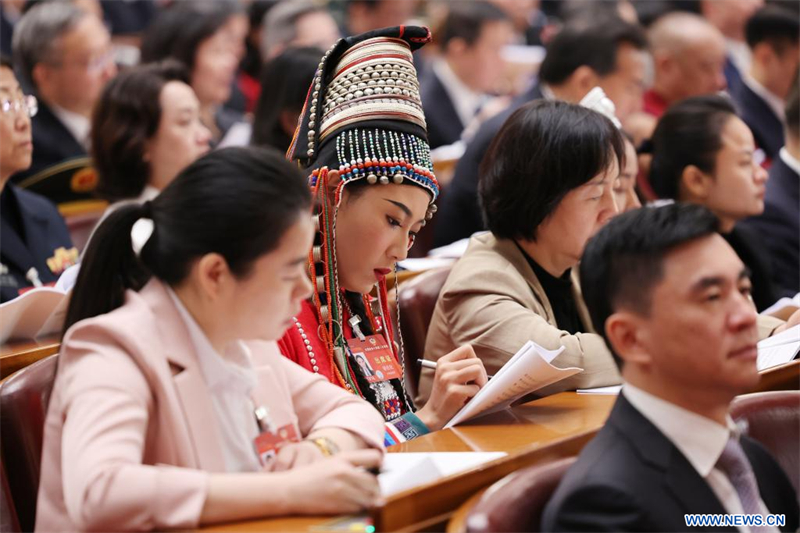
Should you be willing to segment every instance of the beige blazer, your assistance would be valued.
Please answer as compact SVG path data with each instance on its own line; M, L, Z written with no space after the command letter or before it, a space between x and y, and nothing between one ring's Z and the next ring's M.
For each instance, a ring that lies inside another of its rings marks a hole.
M595 333L581 295L575 269L573 277L577 307L586 332L573 335L557 327L551 305L527 260L513 241L495 238L492 233L483 233L473 236L464 255L454 266L437 301L428 333L425 350L425 359L435 360L463 344L472 344L478 357L482 359L489 374L496 373L529 339L548 349L556 349L563 345L566 349L553 362L558 367L581 367L583 372L542 390L540 394L550 394L566 390L620 384L621 378L610 352L601 336ZM416 405L424 405L430 394L434 371L422 368Z
M129 290L124 305L110 313L79 322L66 333L59 357L59 367L45 422L41 474L37 505L36 531L102 530L107 531L196 528L205 501L209 474L226 470L211 398L185 325L161 281L152 281L138 293ZM258 379L253 402L267 407L275 425L295 424L303 436L321 427L339 427L355 433L377 449L382 449L384 420L370 404L281 357L274 342L248 342Z
M496 373L529 339L548 349L556 349L563 345L566 349L553 362L558 367L576 366L585 369L581 373L538 391L543 395L562 391L618 384L622 381L610 352L602 337L595 331L581 295L577 269L573 269L573 284L578 311L587 332L573 335L557 327L551 305L527 260L513 241L495 238L491 233L481 233L471 238L466 254L454 265L437 302L429 329L425 349L425 359L435 360L464 344L471 344L484 363L488 374ZM430 394L434 371L423 367L420 377L419 390L415 403L418 407L424 405ZM768 337L783 321L774 317L759 315L757 321L760 339Z

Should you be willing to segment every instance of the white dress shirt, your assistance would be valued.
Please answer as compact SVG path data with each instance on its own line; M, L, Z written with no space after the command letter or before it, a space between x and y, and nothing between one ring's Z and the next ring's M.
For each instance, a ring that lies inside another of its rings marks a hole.
M791 155L785 147L782 147L779 153L779 156L787 166L797 174L800 175L800 160Z
M90 147L90 136L91 124L90 119L80 114L72 112L55 105L51 105L50 107L54 115L63 123L66 128L81 145L88 151Z
M708 484L728 514L744 514L743 507L735 489L724 473L715 466L731 436L738 438L737 428L729 416L727 422L727 427L655 396L628 383L624 383L622 393L626 399L666 437L674 444L698 473ZM764 515L769 513L762 499L758 499ZM744 526L737 528L743 533L749 533L751 528ZM777 527L770 530L777 532Z
M256 454L253 441L259 434L251 393L258 383L249 350L243 342L237 341L227 345L224 355L220 355L213 347L205 334L174 292L168 288L168 292L188 330L197 355L202 373L210 392L227 472L252 472L261 470L260 463Z
M435 75L438 76L451 100L462 123L465 127L471 121L482 104L484 103L485 95L474 91L465 84L460 79L445 60L439 60L434 63L433 67Z

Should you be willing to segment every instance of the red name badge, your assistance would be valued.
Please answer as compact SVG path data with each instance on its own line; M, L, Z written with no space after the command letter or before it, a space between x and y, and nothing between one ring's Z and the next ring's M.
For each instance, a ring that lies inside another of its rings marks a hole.
M254 445L258 456L262 466L267 466L281 448L287 444L294 442L299 442L299 437L295 428L291 423L278 428L277 432L264 431L259 436L254 439Z
M402 373L391 349L382 335L372 335L362 340L356 338L346 340L351 350L356 363L359 367L362 374L369 383L381 382L401 378Z

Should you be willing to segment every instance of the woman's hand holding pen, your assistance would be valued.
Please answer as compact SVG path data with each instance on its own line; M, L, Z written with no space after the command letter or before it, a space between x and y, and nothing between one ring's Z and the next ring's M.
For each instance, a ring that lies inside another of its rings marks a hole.
M463 406L471 398L486 384L488 378L482 361L478 358L470 345L465 345L442 357L437 361L431 394L429 399L425 406L415 413L432 432L441 429Z

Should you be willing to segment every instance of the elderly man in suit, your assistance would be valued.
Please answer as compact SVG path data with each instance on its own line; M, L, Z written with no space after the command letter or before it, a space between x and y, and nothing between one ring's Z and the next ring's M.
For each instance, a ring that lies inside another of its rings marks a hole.
M59 204L87 198L94 184L89 175L76 172L89 161L80 161L87 157L92 109L106 82L116 74L116 67L112 57L110 36L103 23L95 14L82 10L68 2L49 2L34 7L24 15L14 30L13 47L15 67L21 76L23 85L32 90L39 100L39 110L32 122L34 153L31 168L14 177L14 182L40 193ZM33 176L43 179L29 180L24 179ZM71 172L63 172L65 163Z
M704 530L687 524L687 514L742 515L783 515L785 523L740 529L744 531L794 531L798 526L798 498L784 471L762 446L739 433L728 414L729 402L758 383L756 311L749 296L750 283L745 266L717 231L717 218L703 207L675 204L658 208L644 208L620 215L603 228L587 246L581 267L581 281L590 315L614 352L625 383L606 425L585 449L560 484L546 508L543 520L544 531L673 531Z

